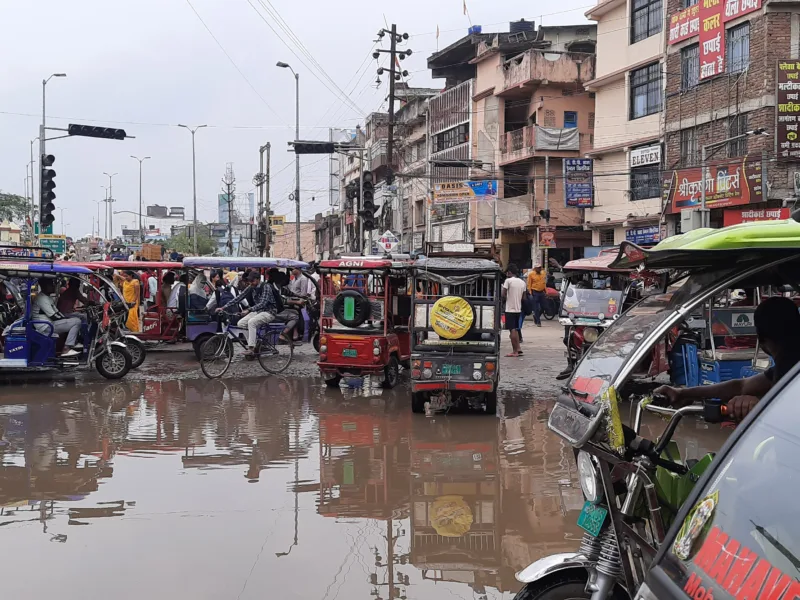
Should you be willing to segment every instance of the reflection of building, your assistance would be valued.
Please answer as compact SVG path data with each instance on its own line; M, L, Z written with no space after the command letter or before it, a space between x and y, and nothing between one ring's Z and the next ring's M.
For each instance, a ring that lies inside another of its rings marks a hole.
M448 421L415 420L411 445L412 472L411 485L412 519L411 563L423 571L424 578L466 583L480 594L486 586L504 589L500 576L502 528L500 514L502 491L499 478L496 428L474 420L460 420L452 426Z

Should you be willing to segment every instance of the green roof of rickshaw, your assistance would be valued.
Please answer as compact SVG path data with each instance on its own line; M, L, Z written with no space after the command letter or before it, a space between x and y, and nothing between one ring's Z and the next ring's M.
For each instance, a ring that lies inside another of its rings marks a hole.
M764 248L785 248L789 247L800 248L800 223L791 219L779 221L762 221L737 224L719 229L703 228L667 238L653 247L648 251L655 252L666 250L726 250Z

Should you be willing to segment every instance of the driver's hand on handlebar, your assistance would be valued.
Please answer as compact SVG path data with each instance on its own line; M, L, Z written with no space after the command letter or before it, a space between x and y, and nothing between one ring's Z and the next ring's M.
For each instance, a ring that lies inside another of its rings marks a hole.
M727 415L737 421L743 420L751 410L755 407L759 400L756 396L741 395L733 398L726 404L727 411Z
M691 400L686 400L682 398L682 389L666 385L665 385L659 387L653 391L653 395L661 395L666 397L670 406L677 407L681 407L691 402Z

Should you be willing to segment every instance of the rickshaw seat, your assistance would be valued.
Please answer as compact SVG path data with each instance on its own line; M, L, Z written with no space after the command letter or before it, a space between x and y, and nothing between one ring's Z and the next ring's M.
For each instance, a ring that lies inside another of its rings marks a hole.
M755 352L755 348L733 348L729 349L723 348L716 348L716 358L718 360L730 361L739 360L750 360L754 358ZM713 351L709 349L702 352L702 358L712 360L714 360L715 356ZM759 352L759 358L768 358L766 354Z

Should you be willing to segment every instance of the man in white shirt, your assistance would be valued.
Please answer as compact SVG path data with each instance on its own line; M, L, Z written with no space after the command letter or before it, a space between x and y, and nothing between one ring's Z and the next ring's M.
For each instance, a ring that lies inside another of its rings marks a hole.
M81 319L76 317L67 318L58 310L55 302L50 295L55 292L54 280L42 278L38 281L40 290L32 307L32 318L37 321L49 321L53 323L53 332L57 334L67 333L67 337L61 356L66 357L73 357L79 355L79 352L73 349L77 342L81 326ZM36 330L46 335L51 331L47 325L36 325Z
M505 356L509 357L518 357L522 355L519 338L520 316L522 309L522 301L523 295L526 289L526 283L518 277L519 273L518 267L513 263L508 265L507 272L507 278L503 285L502 295L506 302L505 313L505 326L509 333L513 351Z
M316 293L316 289L312 280L301 272L300 269L296 268L292 270L293 279L289 285L289 289L292 294L299 297L315 297Z

